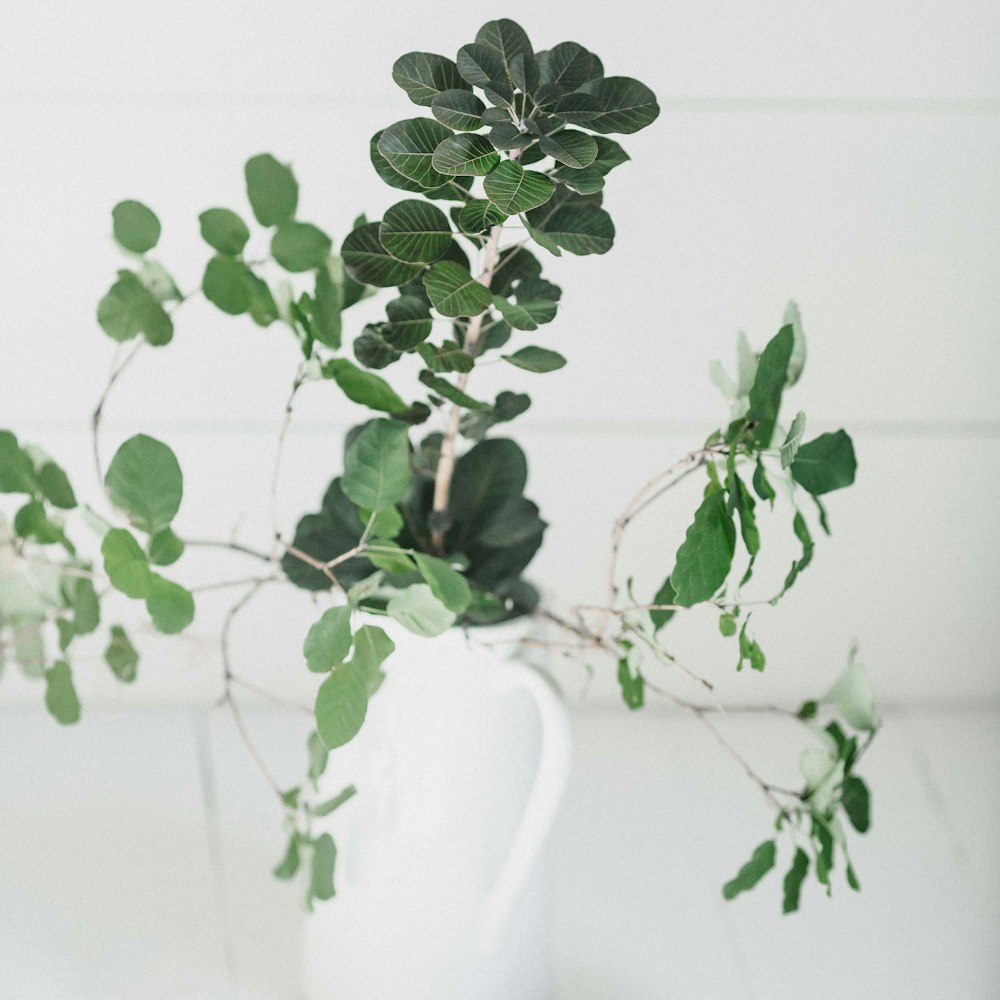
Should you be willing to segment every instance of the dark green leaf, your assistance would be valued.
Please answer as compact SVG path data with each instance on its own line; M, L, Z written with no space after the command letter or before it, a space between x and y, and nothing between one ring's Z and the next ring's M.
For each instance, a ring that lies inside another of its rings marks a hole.
M352 634L350 625L351 609L345 605L327 609L319 620L310 627L303 644L303 651L309 670L321 673L327 672L347 658L352 644Z
M860 891L860 883L852 865L848 862L846 869L846 876L849 887L855 891Z
M734 879L724 885L723 890L723 895L726 900L731 900L741 893L752 889L774 866L776 858L776 846L774 841L766 841L756 848L750 860L740 870Z
M577 43L566 41L558 44L548 51L538 54L541 83L555 85L567 93L574 91L589 80L603 75L603 67L599 59Z
M640 671L636 670L634 675L631 673L627 656L619 659L617 676L623 700L630 710L636 710L644 706L644 692L645 684L644 679Z
M435 149L432 160L433 168L441 174L448 176L458 175L483 176L495 168L500 161L499 155L487 137L478 134L464 133L447 137Z
M112 211L114 236L118 243L125 249L138 254L142 254L153 248L159 240L161 228L158 218L146 205L134 200L126 200L117 204Z
M576 93L567 94L556 103L553 113L573 124L581 124L589 130L604 134L613 133L634 133L652 123L658 116L660 110L653 92L639 81L625 77L603 77L585 82Z
M792 326L787 325L769 342L760 356L754 383L749 392L749 408L746 420L756 423L752 434L761 447L768 447L773 436L784 388L786 384L788 365L794 341Z
M115 625L110 628L110 640L104 654L105 660L111 670L120 681L130 683L136 679L139 660L139 655L122 626Z
M766 475L762 461L758 459L753 477L753 487L758 496L761 500L770 501L773 508L773 502L776 497L776 494Z
M450 89L435 95L430 104L431 110L435 118L447 127L459 131L476 131L483 126L482 115L486 107L481 100L467 89Z
M794 584L798 576L811 562L814 550L814 543L805 520L797 510L793 520L793 532L802 544L802 557L794 562L786 578L781 591L770 603L775 604Z
M576 255L602 254L608 251L614 243L615 229L608 213L585 202L574 201L562 205L551 212L528 213L527 221L559 246Z
M0 430L0 493L21 493L29 495L35 494L41 490L30 456L19 445L16 436L8 430Z
M45 705L50 714L62 725L73 724L80 720L81 707L73 681L70 666L66 661L58 661L49 669L45 671L46 690L45 695Z
M670 579L676 593L675 603L688 607L711 599L724 583L729 572L735 549L735 528L731 516L727 513L724 493L717 490L705 497L687 531L685 540L678 549L675 566Z
M378 141L378 150L392 168L405 177L415 182L425 189L439 188L449 180L449 176L438 171L432 165L433 153L442 141L454 133L433 119L417 118L400 121L385 129Z
M525 370L538 373L545 373L560 369L566 364L566 359L557 352L535 346L527 346L510 355L502 355L503 359L516 366Z
M418 344L418 352L429 369L437 373L452 372L464 373L472 370L474 366L474 359L454 341L446 341L440 346L436 346L425 343Z
M403 262L394 257L382 244L379 237L381 223L376 222L363 225L352 231L344 241L341 252L345 267L350 275L358 282L383 287L402 285L420 275L423 269L420 265Z
M378 512L399 502L405 494L410 480L409 449L406 425L393 420L377 419L368 423L346 451L342 487L345 494L357 505L371 511Z
M260 154L249 159L245 166L245 175L248 198L255 216L262 226L274 226L289 220L295 215L298 199L298 185L290 168L269 154Z
M289 840L285 855L277 867L273 870L273 874L277 879L288 880L294 877L300 866L300 856L297 835L293 834Z
M379 332L386 342L398 351L406 351L415 347L427 338L431 332L433 323L428 305L423 298L413 295L405 294L386 304L388 323L380 325Z
M450 261L439 261L431 266L424 275L424 285L435 308L441 315L449 317L468 316L475 316L484 311L492 301L492 296L489 290L472 276L468 269Z
M158 532L150 538L148 547L150 562L156 565L165 566L171 565L183 555L185 546L183 541L168 527Z
M380 152L378 146L384 130L380 130L371 138L369 149L371 162L382 180L389 185L398 189L414 193L419 193L428 198L440 200L466 201L466 194L472 183L472 177L452 177L439 188L428 189L398 172Z
M214 208L204 211L199 217L201 235L205 242L223 255L236 256L242 253L250 236L249 230L242 218L234 212L224 208Z
M870 794L866 783L860 778L851 774L843 783L842 798L842 803L849 820L854 828L861 833L866 833L870 827Z
M478 31L475 40L475 44L485 46L495 51L509 76L509 68L515 58L520 55L533 56L531 43L524 29L512 20L504 18L485 23Z
M332 245L330 238L314 225L301 222L287 221L278 225L271 242L271 253L279 265L289 272L298 273L322 267L330 253Z
M627 162L630 158L621 146L616 142L603 136L596 136L598 151L597 156L592 165L598 169L605 176L617 166Z
M312 312L314 335L320 342L336 350L341 346L342 325L341 320L341 312L344 307L343 284L345 277L342 263L337 260L317 269ZM338 278L336 283L331 275L331 267L334 267Z
M482 88L501 81L507 75L501 54L495 48L479 43L462 46L457 55L457 68L462 78L469 83Z
M518 163L508 160L500 163L484 180L484 190L488 198L502 211L508 215L514 215L529 211L547 202L551 197L555 189L554 182L542 173L524 170Z
M447 218L440 209L423 201L409 199L398 203L387 210L379 228L379 241L392 256L402 261L414 263L430 263L440 258L452 242L452 230Z
M652 603L656 605L674 605L676 601L676 593L669 577L668 577L653 598ZM650 616L655 630L659 630L674 617L677 611L670 609L663 610L651 610Z
M368 680L362 666L355 660L340 663L321 685L318 691L315 708L317 732L327 749L332 750L349 742L360 730L366 715L368 700Z
M207 300L229 315L240 315L249 311L251 303L251 280L255 277L245 263L228 256L217 255L210 260L206 266L202 282L202 289Z
M431 106L438 95L450 91L468 92L469 88L459 73L458 68L453 61L437 54L421 52L410 52L397 59L393 66L392 73L393 80L403 89L414 103L421 106Z
M172 635L182 631L194 620L195 608L193 596L185 588L154 573L150 573L146 606L155 628L162 633Z
M589 166L596 160L598 152L597 142L593 137L584 132L571 129L562 129L547 136L543 136L539 143L541 151L570 168L579 169Z
M799 910L801 888L809 868L809 857L803 849L797 848L792 865L784 879L783 887L784 891L783 906L783 913L787 914Z
M541 325L554 319L557 311L557 303L548 300L526 301L516 304L512 303L501 296L494 296L493 302L508 323L516 329L526 331L534 331Z
M71 485L64 471L52 461L45 461L37 471L37 479L38 485L46 499L55 506L62 509L71 509L77 507L77 501Z
M553 170L551 176L562 184L582 195L590 195L601 191L605 185L604 176L596 166L592 165L581 169L577 169L567 166L560 166Z
M97 317L99 324L108 336L120 342L129 340L142 333L152 346L163 346L171 341L173 334L173 325L169 316L158 301L134 273L120 270L118 279L98 304Z
M403 411L407 405L382 378L359 368L347 359L333 358L324 364L322 369L324 377L333 379L348 398L353 401L377 411L390 412Z
M475 410L487 408L487 404L475 399L462 391L445 379L428 370L423 370L419 376L419 380L436 394L466 409Z
M530 408L530 398L525 394L517 394L505 391L497 395L494 406L467 414L462 420L460 426L462 434L471 439L480 439L495 424L512 420Z
M527 463L524 453L513 440L496 438L480 442L459 458L455 464L449 508L455 530L461 535L472 536L479 526L487 522L490 516L508 500L522 495L527 479Z
M760 551L760 538L755 517L755 502L752 495L739 477L734 474L731 497L740 521L742 539L749 555L754 556Z
M506 221L507 216L487 199L474 199L461 208L458 218L458 224L463 232L472 234L481 233Z
M791 466L792 477L811 494L819 495L851 485L855 479L857 463L851 438L843 429L832 433L826 433L801 446Z
M310 880L310 891L312 896L320 900L327 900L335 896L334 879L334 872L336 860L336 848L332 836L328 833L324 833L312 842L312 858Z
M402 356L402 352L394 348L386 342L382 334L383 324L376 326L368 325L359 337L355 339L353 349L355 356L359 362L367 368L378 369L384 368L397 361Z
M165 444L144 434L138 434L123 443L109 465L105 479L105 487L113 504L127 514L131 523L142 531L153 534L168 526L179 509L183 492L183 477L174 452Z
M135 599L144 599L149 592L151 575L146 555L128 529L114 528L107 532L101 546L105 573L114 588L129 597Z

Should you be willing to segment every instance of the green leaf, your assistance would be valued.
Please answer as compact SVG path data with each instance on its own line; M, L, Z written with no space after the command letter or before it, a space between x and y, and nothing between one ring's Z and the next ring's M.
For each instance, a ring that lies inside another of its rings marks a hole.
M724 583L729 572L735 549L735 527L731 517L727 512L724 492L714 491L707 496L700 505L677 553L675 566L670 579L676 593L675 603L688 607L711 599Z
M368 697L372 696L383 678L381 666L394 650L395 645L382 628L365 624L355 633L353 662L366 678Z
M271 253L277 263L287 271L297 273L319 268L324 265L331 251L332 243L329 237L314 225L301 222L287 221L278 225L271 242Z
M112 211L114 237L123 248L137 254L142 254L153 248L158 242L161 232L161 225L156 215L146 205L134 200L126 200L117 204Z
M762 672L766 665L766 657L758 642L748 634L747 629L750 618L749 614L739 632L739 657L736 670L740 672L748 661L752 670Z
M279 864L273 871L274 877L284 880L288 880L294 877L300 866L300 858L297 834L293 834L289 839L288 845L284 856Z
M754 556L760 551L760 538L755 516L755 502L752 496L740 478L734 474L733 493L731 494L733 506L738 514L740 521L742 539L749 555Z
M627 657L619 658L617 675L623 700L629 709L635 710L644 706L644 692L645 684L643 676L638 669L632 674Z
M75 689L69 664L65 661L58 661L45 672L46 691L45 696L45 705L50 714L62 725L73 724L80 720L81 706Z
M329 752L317 733L313 730L309 735L307 741L308 769L308 777L315 784L325 771L328 762Z
M475 38L475 43L490 48L497 53L505 70L509 69L516 57L533 55L532 45L524 29L511 19L503 18L488 22L479 29Z
M501 54L494 47L478 43L462 46L457 55L457 68L462 78L469 83L482 88L501 82L506 75L506 71Z
M783 469L792 464L801 445L806 423L806 417L803 411L799 411L794 419L791 427L780 449L780 462Z
M669 575L653 598L651 603L657 605L671 605L676 604L676 594ZM654 631L658 631L674 617L676 610L650 610L650 617L653 623Z
M151 563L161 566L171 565L183 555L185 548L184 542L168 527L158 532L150 538L148 547L149 559Z
M48 519L44 504L39 501L31 501L18 510L13 521L13 527L16 534L22 538L31 538L43 545L64 542L65 536L60 526Z
M731 900L741 893L752 889L774 866L776 858L776 846L774 841L765 841L756 848L751 858L740 870L734 879L724 885L723 890L723 895L726 900Z
M468 269L451 261L439 261L430 267L424 275L424 284L433 305L440 314L448 317L475 316L484 311L492 301L492 296L489 290L472 276Z
M242 253L250 236L249 230L242 218L233 211L222 208L211 208L200 214L199 221L201 234L206 243L223 255L236 256Z
M433 119L416 118L399 121L385 129L378 141L378 151L395 171L426 189L439 188L449 180L449 176L438 171L432 165L433 154L442 141L454 133Z
M848 434L842 429L832 433L826 433L801 446L791 466L791 472L794 479L810 493L817 496L851 485L855 479L857 463L852 441Z
M387 184L398 189L423 195L428 198L438 200L465 201L472 182L472 177L452 177L440 187L429 189L398 172L380 152L377 146L385 130L380 130L371 137L369 148L371 162L381 179Z
M736 634L737 630L737 622L733 615L728 613L724 613L720 616L719 623L719 630L721 635L726 638L730 638Z
M846 869L846 877L849 887L856 892L860 890L861 886L855 871L850 863L848 863Z
M492 510L474 530L474 541L477 546L486 546L497 549L514 547L530 540L539 541L547 525L545 521L541 519L537 505L523 496L514 496L505 500Z
M86 635L96 631L100 622L100 602L93 583L89 578L80 578L64 577L63 585L64 593L73 612L72 626L76 635Z
M484 179L484 190L488 198L502 211L508 215L519 214L538 207L549 200L555 190L555 183L543 174L533 171L527 171L514 161L504 160Z
M783 913L787 914L799 910L801 888L809 868L809 858L806 852L801 848L797 848L792 865L784 879L783 887L784 891L783 906Z
M274 226L289 220L294 216L298 201L298 184L290 168L269 154L260 154L249 159L245 166L245 175L248 198L255 216L261 225Z
M574 91L589 80L603 75L603 68L599 59L577 43L566 41L558 44L548 51L538 54L541 84L557 85L563 91L568 93Z
M352 642L352 634L350 625L351 609L345 605L326 610L319 620L310 627L303 644L303 651L309 671L324 673L345 660L349 654Z
M565 186L582 195L590 195L600 192L605 186L604 176L597 167L592 165L581 169L576 169L566 166L560 166L552 171L551 176Z
M507 500L522 496L527 479L527 462L523 451L513 440L493 438L478 443L456 461L449 506L455 530L459 536L473 536Z
M62 509L73 509L78 505L74 492L66 474L58 465L51 461L45 461L36 472L38 485L46 499L55 506Z
M577 170L591 165L597 159L598 147L596 140L585 132L572 129L562 129L541 138L539 144L541 150L547 155L566 166Z
M454 341L445 341L442 345L438 346L423 343L418 346L417 350L429 369L437 373L450 372L457 372L464 373L472 370L474 366L474 359Z
M427 338L432 331L433 323L429 307L425 300L415 295L404 294L386 304L388 322L379 326L378 331L381 337L397 351L411 350Z
M144 599L149 592L151 575L146 555L130 532L122 528L113 528L105 535L101 548L105 573L114 588L129 597L135 599Z
M414 584L396 594L389 600L386 609L389 616L416 635L429 638L440 635L455 623L456 616L434 593L428 584Z
M486 137L478 134L465 133L448 137L440 143L433 154L432 163L435 170L444 175L484 176L494 169L500 161L499 155Z
M501 296L494 296L493 303L510 325L516 329L526 331L534 331L541 325L551 321L556 315L558 303L546 300L531 301L515 304Z
M347 450L343 477L341 483L344 493L357 505L371 511L377 512L397 504L405 494L410 481L409 448L406 425L387 419L376 419L367 424Z
M393 80L403 89L414 103L421 106L433 106L434 99L443 93L455 91L468 94L469 89L453 61L437 54L421 52L410 52L397 59L393 66L392 73Z
M851 649L846 669L823 698L823 702L834 703L846 721L858 731L872 731L876 726L874 693L871 683L863 667L857 660L857 646Z
M334 872L336 860L336 848L332 836L328 833L324 833L312 842L312 858L310 878L310 895L320 900L327 900L335 896L334 879Z
M860 833L866 833L870 827L870 794L867 786L863 780L855 775L851 775L846 778L843 784L842 797L842 803L849 820L854 828Z
M435 118L447 127L459 131L476 131L483 126L482 115L486 108L482 101L468 89L448 89L435 95L430 103L431 111Z
M346 307L344 303L343 286L345 279L342 261L327 261L326 266L319 267L316 274L312 315L316 340L336 350L341 346L341 335L342 331L341 310ZM337 280L332 277L335 273Z
M462 615L471 602L471 590L465 577L442 559L418 551L413 553L413 558L421 575L429 586L434 596L449 610L457 615Z
M162 306L134 272L120 270L118 279L100 301L97 311L98 323L107 335L116 341L124 342L142 333L152 346L163 346L171 341L173 334L173 322Z
M374 410L391 413L406 410L406 404L384 379L359 368L347 359L333 358L324 364L322 370L324 377L333 379L348 398L353 401Z
M487 404L472 397L460 390L450 382L428 370L424 370L419 375L419 380L433 392L462 407L472 410L487 409Z
M647 126L658 117L660 109L653 92L639 81L625 77L604 77L588 81L580 87L578 92L567 94L556 103L552 113L573 124L581 124L589 130L604 134L613 133L631 134Z
M42 489L37 479L33 464L28 453L21 448L15 435L7 430L0 430L0 493L19 493L34 495Z
M146 596L146 606L155 628L162 633L170 635L180 633L193 621L195 613L194 599L190 592L180 585L151 572L148 592Z
M357 794L357 788L353 785L349 785L337 795L317 805L312 808L312 814L317 817L324 817L331 814L351 799Z
M794 340L792 326L784 326L765 348L760 357L753 385L749 392L749 409L746 416L747 420L756 423L753 433L754 439L763 447L768 447L771 443L784 389L787 379L787 371Z
M206 299L222 311L230 315L242 315L250 310L253 291L252 281L260 281L243 262L227 256L218 255L209 260L203 276L202 287Z
M392 256L402 261L414 263L430 263L439 259L446 251L452 242L452 230L447 218L440 209L423 201L410 199L398 203L387 210L379 228L379 241Z
M144 434L138 434L129 439L120 446L108 468L105 479L105 486L112 504L127 514L131 523L142 531L153 534L167 527L179 509L183 493L183 477L174 452L165 444Z
M363 665L354 659L337 665L318 690L315 707L317 733L328 750L332 750L349 742L360 730L366 715L368 700L368 681Z
M604 254L613 246L615 235L614 225L607 212L586 202L569 200L550 212L546 209L536 213L529 213L526 220L530 225L567 251L576 255Z
M374 515L370 512L359 508L359 514L362 524L367 525L370 518L375 517L370 534L377 538L385 540L395 538L402 530L405 525L404 519L396 507L390 507Z
M752 482L755 491L761 500L770 501L773 509L773 502L776 498L776 494L766 475L762 461L758 458Z
M364 284L386 287L402 285L420 275L423 269L420 265L403 262L394 257L382 244L379 238L381 223L376 222L363 225L352 231L345 240L340 253L346 269L355 280Z
M510 355L502 355L502 358L515 366L531 372L544 373L557 370L565 366L566 360L563 356L554 351L534 346L527 346Z
M139 660L139 654L131 642L123 627L116 625L110 628L110 640L104 654L105 660L109 667L118 679L125 683L131 683L136 679Z
M615 141L602 136L596 136L598 151L597 156L592 165L598 169L605 176L615 167L627 162L630 158L621 146Z
M794 339L792 353L789 361L788 372L788 386L794 385L800 379L806 359L806 344L802 327L800 312L797 304L793 301L789 301L783 317L783 325L789 325L793 326Z
M494 226L501 225L508 217L487 199L474 199L463 206L458 215L458 224L462 232L472 234L483 233Z

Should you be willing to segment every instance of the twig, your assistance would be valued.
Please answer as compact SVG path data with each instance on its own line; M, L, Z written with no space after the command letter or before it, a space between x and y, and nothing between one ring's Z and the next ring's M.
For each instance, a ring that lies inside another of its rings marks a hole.
M236 685L277 705L288 708L312 717L314 713L312 709L300 703L269 691L237 675L230 674L230 683Z
M140 338L136 342L131 350L119 364L118 359L121 350L116 351L109 378L92 414L91 423L93 457L99 483L103 485L104 481L103 467L100 455L99 432L103 411L113 387L144 344L144 340Z
M264 583L277 581L283 578L283 574L273 574L268 576L249 577L231 580L227 580L193 586L188 588L191 593L200 593L234 587L244 586L256 583Z
M292 419L295 398L305 379L300 365L285 406L283 417L276 444L270 488L270 515L272 531L272 545L271 556L272 560L276 560L279 548L282 544L278 521L278 489L284 446Z
M185 547L210 548L218 548L238 552L255 558L269 564L276 563L277 559L260 550L255 549L236 542L228 542L202 539L190 540L184 539Z

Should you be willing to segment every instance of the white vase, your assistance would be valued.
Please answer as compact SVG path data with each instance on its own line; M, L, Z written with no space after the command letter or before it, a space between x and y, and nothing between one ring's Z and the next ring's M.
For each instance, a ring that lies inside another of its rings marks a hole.
M349 744L331 754L323 789L334 793L349 782L357 785L359 795L327 821L338 846L335 899L318 905L305 922L301 991L306 1000L538 1000L549 997L549 873L543 848L568 778L571 751L570 728L564 704L546 679L531 666L510 658L514 638L526 632L523 622L448 634L429 641L413 636L390 623L386 628L398 647L386 664L387 678L371 702L363 731Z

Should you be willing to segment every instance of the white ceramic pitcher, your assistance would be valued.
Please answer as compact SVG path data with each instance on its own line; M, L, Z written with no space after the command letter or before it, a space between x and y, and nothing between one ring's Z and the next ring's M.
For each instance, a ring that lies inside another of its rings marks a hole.
M568 778L571 749L570 728L565 706L549 684L533 667L509 658L511 636L525 632L515 624L463 633L457 630L432 640L420 639L390 624L386 628L398 647L386 665L387 678L371 702L365 726L353 742L331 754L323 790L334 793L349 782L357 785L359 795L328 820L338 846L335 897L306 918L301 993L308 1000L538 1000L549 997L547 871L540 855Z

